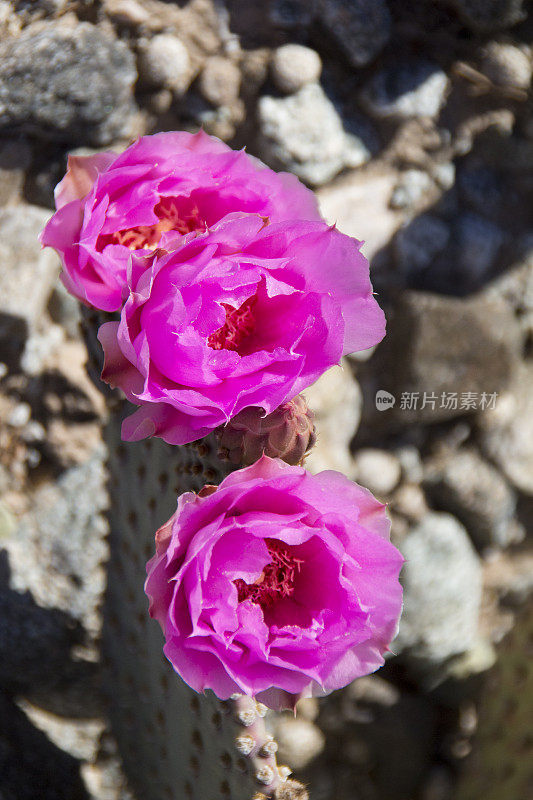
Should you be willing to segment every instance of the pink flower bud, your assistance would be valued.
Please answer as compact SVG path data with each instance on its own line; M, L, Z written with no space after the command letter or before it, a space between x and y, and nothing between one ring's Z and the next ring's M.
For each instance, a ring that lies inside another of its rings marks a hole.
M219 443L219 457L238 465L251 465L264 454L272 458L279 458L291 465L299 465L316 441L314 415L300 394L291 400L284 403L269 415L264 415L263 409L258 407L246 408L224 426L219 427L216 432Z

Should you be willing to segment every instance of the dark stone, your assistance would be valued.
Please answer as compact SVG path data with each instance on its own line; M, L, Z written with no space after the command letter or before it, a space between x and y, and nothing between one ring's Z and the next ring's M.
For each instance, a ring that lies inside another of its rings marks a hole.
M439 455L427 465L424 483L426 490L434 505L455 515L463 524L476 545L481 550L490 546L504 547L511 543L518 532L518 525L512 521L517 502L514 493L500 473L472 449L465 448L455 452L445 452Z
M460 15L469 26L475 30L484 31L491 31L510 27L526 18L526 12L523 8L523 0L454 0Z
M290 29L301 26L306 26L310 24L314 15L316 3L315 0L271 0L270 4L269 15L271 21L274 25Z
M9 588L7 581L7 555L4 550L0 555L2 566L2 582L0 586L0 649L2 656L0 663L0 685L15 691L31 686L53 685L59 682L65 669L70 661L70 652L73 645L81 640L80 628L68 614L54 609L45 609L37 605L29 592L19 593Z
M376 118L395 118L406 119L418 117L437 117L445 103L450 83L448 77L438 64L422 59L393 58L385 63L383 67L373 74L360 93L361 102L369 113Z
M391 30L391 16L385 0L320 0L318 6L318 17L338 44L353 67L361 67L371 62L379 54L390 38Z
M0 128L15 128L39 138L69 141L99 145L106 144L122 134L126 134L130 115L133 110L132 89L136 76L134 57L126 45L88 23L79 23L74 27L54 22L27 28L17 37L5 39L0 45Z
M16 315L0 312L0 337L1 349L0 362L4 363L11 372L18 371L20 367L20 363L28 334L28 325L26 320Z
M456 299L423 292L405 291L398 298L388 319L387 336L372 358L358 373L365 398L361 432L369 422L380 427L399 427L412 422L437 422L476 412L482 393L487 395L500 392L509 384L520 350L520 332L513 313L503 300L482 296L466 299ZM376 410L375 395L380 389L389 392L395 397L395 405L383 411ZM467 402L463 395L468 392L476 394L476 405ZM409 400L416 397L416 407L405 407L405 399ZM456 404L450 397L453 393L456 397Z
M0 691L0 794L1 800L50 800L90 800L79 773L79 761L62 751L49 740L46 735L33 726L24 714L7 695Z
M472 210L487 216L495 216L500 209L503 198L501 177L493 170L484 165L464 169L459 172L458 181L461 198Z

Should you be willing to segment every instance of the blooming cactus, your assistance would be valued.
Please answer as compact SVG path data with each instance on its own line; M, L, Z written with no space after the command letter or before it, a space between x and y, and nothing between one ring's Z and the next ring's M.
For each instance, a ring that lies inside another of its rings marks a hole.
M389 540L389 523L382 505L369 492L331 470L312 476L303 469L263 456L255 465L230 474L217 488L198 495L187 493L180 497L176 513L156 534L156 554L148 563L145 590L150 600L150 615L159 621L166 639L165 653L175 669L194 690L211 689L223 700L237 692L252 695L272 708L293 707L300 697L324 695L383 665L383 654L396 632L403 598L398 576L404 559Z
M272 222L288 219L319 220L320 216L313 193L302 185L293 175L273 172L256 159L242 152L235 152L219 140L201 131L194 135L184 132L166 132L140 138L121 154L106 152L86 157L70 156L66 175L55 190L56 212L41 235L42 244L57 249L63 263L63 281L70 292L85 303L105 311L119 310L127 296L127 269L131 253L149 253L157 247L164 248L169 239L205 230L231 212L251 213L267 218Z
M229 215L206 232L186 237L170 253L158 252L154 258L132 256L128 279L131 292L121 312L121 321L105 323L98 334L106 355L102 378L113 386L118 386L139 409L123 423L123 437L129 441L155 435L172 444L182 444L201 438L249 406L259 406L268 414L311 384L343 355L375 345L384 336L384 316L372 293L367 263L359 250L359 243L321 221L292 221L267 224L260 215Z

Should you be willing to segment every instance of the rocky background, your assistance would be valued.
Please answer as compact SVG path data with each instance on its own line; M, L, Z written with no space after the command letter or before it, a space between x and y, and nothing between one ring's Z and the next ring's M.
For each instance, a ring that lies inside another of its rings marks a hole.
M325 216L346 232L364 240L376 290L389 320L389 336L376 352L348 359L321 379L306 395L317 413L320 437L307 466L339 468L390 503L394 540L405 554L405 610L400 631L385 668L320 702L305 701L297 717L273 715L269 722L280 744L281 756L312 789L312 800L525 800L533 757L528 718L533 696L531 654L533 551L527 528L533 508L533 125L531 96L533 8L527 0L179 0L0 0L0 599L0 797L4 800L130 800L99 696L99 604L105 584L105 490L102 400L84 373L85 348L78 329L79 309L57 281L58 261L53 252L41 251L36 237L53 208L53 188L65 171L67 153L122 146L141 134L174 129L204 129L282 169L291 170L316 190ZM396 403L376 408L375 395L383 389Z

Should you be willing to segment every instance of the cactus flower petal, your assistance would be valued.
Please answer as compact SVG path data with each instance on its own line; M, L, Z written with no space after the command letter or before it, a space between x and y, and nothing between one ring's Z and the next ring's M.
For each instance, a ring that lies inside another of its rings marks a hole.
M362 349L378 342L384 335L384 316L372 294L367 262L350 239L321 221L273 222L266 226L260 216L229 214L207 232L187 236L169 253L160 252L151 259L133 255L128 272L131 291L121 313L116 346L109 341L110 328L100 337L105 351L104 380L123 389L129 400L141 408L123 424L123 438L133 441L152 434L172 444L183 444L199 439L250 407L260 407L262 416L270 414L318 379L325 370L337 363L348 348ZM274 448L277 435L281 434L280 451L267 450L271 456L283 455L289 438L275 425L269 443ZM322 260L326 251L332 265L332 279L325 282ZM261 446L254 452L251 441L248 463L261 455ZM349 261L341 271L337 263L346 257Z
M324 472L312 477L305 469L263 456L256 464L231 474L208 496L185 494L180 498L177 511L158 533L156 554L148 563L145 590L150 600L150 613L160 624L166 639L165 654L184 681L198 692L211 689L223 700L238 692L249 695L273 708L293 708L299 698L326 694L383 665L383 656L396 633L402 604L402 592L398 577L404 558L389 541L389 526L384 507L372 495L337 472Z
M195 135L185 132L165 132L140 138L121 154L106 152L90 156L70 156L66 175L55 190L56 212L40 236L42 244L57 249L63 264L63 280L69 291L86 304L105 311L119 310L127 294L127 269L131 253L150 253L169 239L205 230L231 212L252 213L273 221L288 219L321 220L314 194L290 174L274 172L243 151L235 152L219 140L200 131Z

